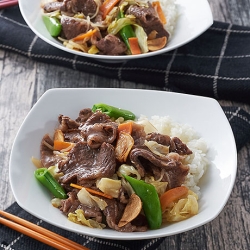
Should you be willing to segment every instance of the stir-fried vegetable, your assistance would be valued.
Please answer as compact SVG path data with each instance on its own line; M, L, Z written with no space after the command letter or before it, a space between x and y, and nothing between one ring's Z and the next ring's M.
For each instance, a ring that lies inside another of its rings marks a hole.
M55 17L51 17L44 15L43 16L43 21L45 25L51 36L56 37L61 33L62 27L61 23L60 23L59 19L58 19Z
M135 118L135 114L134 114L130 111L122 109L115 107L102 103L98 103L93 105L92 110L94 112L98 110L99 110L106 114L112 118L118 119L116 118L122 117L126 120L134 120Z
M141 50L139 46L138 39L137 37L129 37L128 40L130 48L130 50L132 54L132 55L141 54Z
M133 37L137 37L136 36L133 29L131 25L126 25L126 26L122 28L119 32L120 35L130 51L131 51L129 40L129 38ZM123 18L125 17L123 12L121 9L119 12L118 18Z
M140 198L142 200L143 206L143 210L146 216L150 229L159 229L162 223L162 214L160 202L158 195L154 186L145 182L141 180L138 180L129 176L124 176L124 177L130 184L135 192Z
M34 174L35 174L36 179L50 191L56 198L65 199L67 198L67 195L62 187L50 173L48 169L46 168L40 168L36 170Z
M97 191L89 188L83 187L79 185L72 183L69 185L75 188L80 189L84 188L90 193L105 197L106 198L111 199L114 198L110 195L100 192Z
M195 193L190 190L188 190L188 192L185 196L181 198L177 201L175 201L171 207L167 208L166 212L163 213L163 222L175 222L184 220L198 214L199 207L198 204L198 197Z
M95 228L102 229L106 227L105 224L99 223L93 219L86 219L83 210L79 209L78 209L73 213L69 213L68 215L68 219L73 222L79 224L81 224L87 226L91 228Z
M57 0L45 2L40 6L43 8L43 21L50 35L62 42L64 46L70 49L79 51L90 54L111 55L136 55L160 49L167 44L162 42L159 46L159 41L153 41L153 44L148 45L148 41L160 37L166 37L166 42L170 34L165 24L167 23L165 14L167 13L165 6L161 6L161 0L154 1L138 0L99 0L78 2L79 0L73 1L67 8L64 1ZM169 23L171 23L172 15L170 15ZM66 7L67 11L63 11Z
M160 198L161 208L163 212L169 207L171 206L173 202L177 201L182 197L188 193L188 188L184 186L180 186L169 190L164 193Z
M113 9L113 7L121 0L105 0L102 5L101 4L100 11L102 12L102 16L104 20L105 19L107 14Z
M121 187L121 180L116 180L103 177L105 178L101 178L96 184L97 188L101 190L101 191L107 195L112 196L110 197L118 198L120 189Z
M55 140L54 143L54 149L57 150L68 149L66 148L71 149L74 144L72 143L63 141Z
M71 40L75 41L73 42L84 40L86 38L90 38L94 35L97 30L95 29L91 30L93 29L89 30L88 32L81 34Z
M166 18L164 14L159 1L156 1L152 3L152 5L156 10L158 14L159 18L163 24L166 24L167 23Z
M133 122L125 122L120 124L119 123L118 129L118 133L123 132L130 134L131 134L133 125Z

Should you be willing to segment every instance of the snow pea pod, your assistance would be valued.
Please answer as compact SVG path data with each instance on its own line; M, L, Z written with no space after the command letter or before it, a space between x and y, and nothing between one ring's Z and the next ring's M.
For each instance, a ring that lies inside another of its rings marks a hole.
M142 206L149 225L150 230L151 229L159 229L162 223L162 212L159 197L156 190L154 186L145 182L142 180L138 180L129 176L124 176L124 177L130 184L135 192L140 198L143 204Z
M60 23L59 19L58 19L55 17L51 17L44 15L43 16L43 21L45 25L51 36L56 37L61 33L62 27L61 23Z
M134 37L136 37L135 33L131 25L127 25L123 27L119 32L119 33L126 45L129 50L130 50L129 38ZM124 18L124 13L120 10L118 13L118 19L120 18Z
M34 174L36 179L50 191L56 198L65 199L67 198L67 195L62 187L50 173L48 169L46 168L38 168L35 172Z
M130 111L122 109L112 106L102 103L98 103L93 105L92 110L94 113L97 110L99 110L111 117L115 118L116 119L120 117L122 117L126 120L134 120L135 118L135 114L134 114Z

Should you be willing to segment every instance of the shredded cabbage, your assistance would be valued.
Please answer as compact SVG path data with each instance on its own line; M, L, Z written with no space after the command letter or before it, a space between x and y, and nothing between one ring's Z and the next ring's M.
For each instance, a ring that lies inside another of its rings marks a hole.
M167 156L165 155L169 154L169 146L161 145L163 144L158 144L157 142L153 141L145 141L144 143L150 150L151 151L155 154L159 156Z
M73 222L79 224L81 224L87 226L91 228L95 228L102 229L106 227L105 224L100 223L92 219L87 219L85 218L83 210L79 209L78 209L74 212L76 213L69 213L68 215L68 219Z
M116 19L108 26L107 30L109 34L111 34L116 35L124 26L129 25L135 24L135 17L132 15L127 15L126 17L118 19Z
M140 120L135 123L142 125L143 127L144 125L144 130L146 134L154 132L158 132L157 128L154 127L150 121L146 118L141 118Z
M77 194L78 199L81 203L86 205L98 207L102 210L104 210L107 205L107 204L103 199L96 197L98 196L93 196L84 188L82 188Z
M118 198L120 187L121 189L121 180L115 180L108 178L101 178L100 181L97 182L97 188L98 188L104 193L110 195L115 198Z
M153 176L149 176L151 177L145 177L145 182L150 184L154 186L159 196L161 196L166 190L168 183L169 182L161 182L162 177L160 180L155 180Z
M123 175L132 175L130 174L136 175L137 179L140 180L141 178L140 174L139 173L133 166L126 164L122 164L119 168L117 172L117 174L119 177L123 177Z
M134 24L133 27L134 25L134 30L135 34L138 39L138 42L141 49L142 53L147 53L148 51L147 39L148 39L146 32L144 30L140 25Z
M61 172L60 174L59 171L58 165L54 165L56 166L52 166L48 168L48 170L53 177L57 180L62 176L65 175Z
M198 214L198 197L195 193L190 190L189 189L187 197L185 198L180 199L177 203L175 203L173 207L169 209L164 212L163 217L163 221L174 222L181 221L191 217L194 215Z

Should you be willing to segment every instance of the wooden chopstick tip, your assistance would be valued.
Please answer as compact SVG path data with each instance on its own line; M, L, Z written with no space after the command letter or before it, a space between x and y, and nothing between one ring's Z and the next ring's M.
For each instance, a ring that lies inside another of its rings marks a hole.
M0 223L4 224L4 225L22 233L30 237L61 250L90 250L90 249L73 241L53 232L42 227L25 220L19 217L4 211L0 210L0 215L2 215L0 218ZM5 218L1 217L4 216Z

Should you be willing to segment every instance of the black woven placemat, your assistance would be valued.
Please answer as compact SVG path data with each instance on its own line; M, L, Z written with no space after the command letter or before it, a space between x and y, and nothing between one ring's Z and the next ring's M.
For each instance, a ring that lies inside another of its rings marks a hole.
M154 85L164 90L168 89L185 93L212 97L220 99L250 103L250 71L248 65L250 65L250 27L239 26L221 22L215 22L209 29L196 39L185 45L172 51L157 56L135 60L131 60L123 63L112 64L104 63L80 56L75 55L58 49L46 43L36 36L29 28L22 17L17 6L0 11L0 48L21 54L34 60L63 66L77 70L110 78L114 78L122 80L145 84L149 86Z

